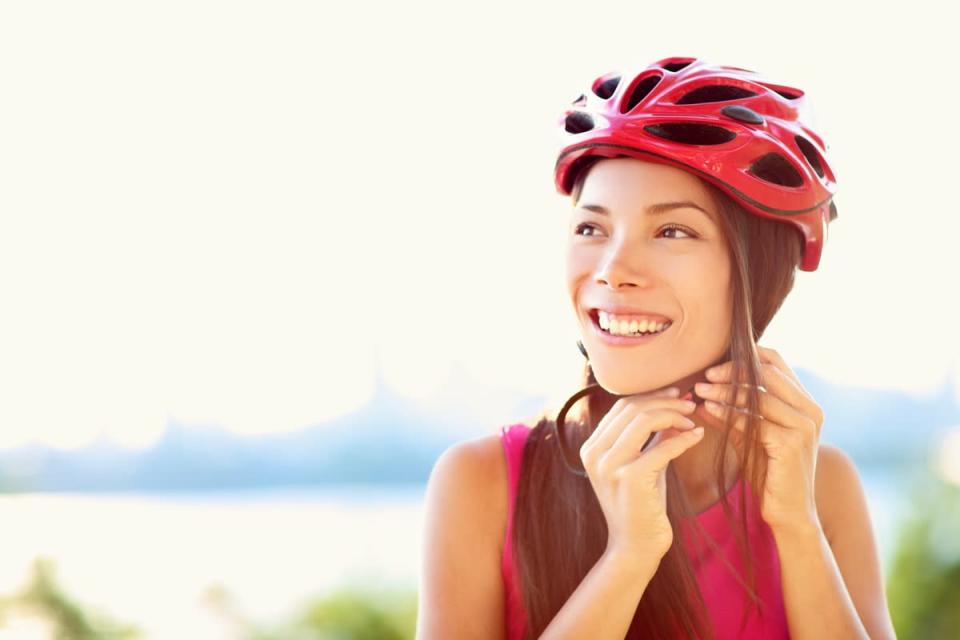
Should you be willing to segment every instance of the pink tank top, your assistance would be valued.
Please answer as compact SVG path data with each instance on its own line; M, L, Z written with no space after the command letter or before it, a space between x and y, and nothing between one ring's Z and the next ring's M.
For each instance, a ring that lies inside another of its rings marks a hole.
M742 632L739 625L745 608L750 607L750 601L744 589L712 549L688 536L687 529L682 530L681 538L689 551L700 589L708 608L717 640L789 639L789 634L781 587L779 558L771 530L754 509L750 509L748 520L748 533L751 551L754 555L756 586L762 605L762 613L753 605ZM508 518L501 567L505 590L506 640L522 640L527 623L511 555L514 505L524 444L531 428L522 422L500 428L500 437L506 455L508 474ZM725 519L719 500L697 516L700 525L710 534L730 564L734 566L746 582L745 568L740 559L733 533ZM726 497L738 518L741 507L740 490L741 478L731 488ZM748 482L745 490L752 496Z

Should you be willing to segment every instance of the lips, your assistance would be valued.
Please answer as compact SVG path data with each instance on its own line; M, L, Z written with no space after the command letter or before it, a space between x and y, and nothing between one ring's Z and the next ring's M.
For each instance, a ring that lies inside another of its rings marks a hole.
M674 320L670 317L655 311L622 305L614 305L591 306L586 307L588 313L594 317L598 317L598 312L601 310L613 315L626 316L640 316L660 322L672 321Z
M601 309L597 308L593 308L588 311L588 314L593 323L600 329L599 314ZM653 316L662 322L668 322L671 326L673 323L672 319L663 316L653 314ZM603 309L601 310L607 311L607 309ZM640 314L643 315L650 315L648 314Z
M655 333L645 333L632 336L619 335L610 333L601 329L598 319L599 311L595 310L592 313L588 314L590 326L593 332L601 342L611 347L630 347L635 346L639 347L658 340L662 336L669 333L672 324L662 331Z

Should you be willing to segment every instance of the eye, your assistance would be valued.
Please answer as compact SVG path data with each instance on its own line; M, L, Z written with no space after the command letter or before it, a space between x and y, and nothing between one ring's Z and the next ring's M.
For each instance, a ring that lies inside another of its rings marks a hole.
M689 240L697 237L697 235L684 227L677 225L670 224L661 228L661 232L670 230L679 231L689 236ZM581 230L588 228L596 230L597 226L590 223L580 223L575 227L574 232L575 235L582 235ZM676 239L684 239L682 238L673 238Z
M589 228L594 229L598 228L594 225L589 223L580 223L575 227L574 231L574 235L581 235L580 230L584 228Z
M683 227L676 225L671 224L669 225L665 225L660 232L670 230L679 231L683 233L688 235L692 239L697 237L695 233Z

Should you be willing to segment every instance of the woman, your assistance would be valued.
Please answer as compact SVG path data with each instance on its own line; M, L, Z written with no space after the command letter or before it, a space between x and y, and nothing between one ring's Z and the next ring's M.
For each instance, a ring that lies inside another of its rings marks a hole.
M597 78L560 118L564 141L555 168L556 189L572 200L566 276L571 303L581 329L586 385L555 415L503 427L498 435L453 445L436 463L429 483L417 638L788 638L894 638L868 513L855 467L843 451L819 443L824 413L776 351L756 344L793 285L795 270L816 271L830 220L836 219L835 182L822 139L810 128L804 91L769 82L755 72L689 58L667 58L631 74L610 73Z

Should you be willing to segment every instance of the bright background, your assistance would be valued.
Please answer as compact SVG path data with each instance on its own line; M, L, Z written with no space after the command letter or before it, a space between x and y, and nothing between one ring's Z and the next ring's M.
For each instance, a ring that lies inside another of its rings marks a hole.
M778 350L795 369L835 389L858 388L922 406L943 399L952 409L933 418L938 429L955 425L960 379L960 311L955 299L960 224L954 177L960 129L950 124L959 91L950 66L958 54L953 23L936 2L917 2L892 11L875 4L823 2L745 10L714 1L655 7L648 3L399 3L191 2L16 2L0 6L0 264L0 449L15 451L29 444L77 451L98 443L145 451L162 443L167 427L218 428L242 436L292 433L348 417L377 401L384 389L428 413L449 418L440 430L451 442L486 433L568 396L582 371L575 322L564 290L562 255L569 202L554 191L552 171L561 112L599 74L677 54L757 70L770 80L807 91L838 182L837 211L819 271L799 274L796 286L760 343ZM829 415L825 433L840 436L844 426Z
M371 395L377 350L389 385L423 399L440 388L454 362L462 363L481 384L537 392L566 384L580 363L576 331L562 282L562 242L570 202L553 191L554 123L568 103L603 71L673 55L690 55L749 68L808 92L838 180L838 211L819 271L803 274L764 339L791 362L837 383L929 393L958 368L960 311L952 294L960 227L953 181L960 130L947 124L960 88L944 71L955 43L949 23L921 10L887 14L871 5L868 30L853 5L811 3L780 18L706 2L683 10L685 22L640 4L462 5L446 3L345 4L224 2L68 3L31 2L4 6L0 30L3 86L0 278L4 299L0 352L2 444L8 446L33 440L78 447L102 435L135 447L157 439L169 419L217 424L242 433L295 429L356 408ZM890 37L923 28L923 36L890 47Z

